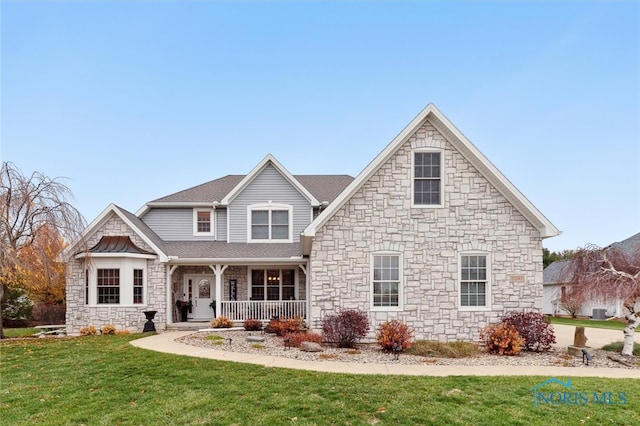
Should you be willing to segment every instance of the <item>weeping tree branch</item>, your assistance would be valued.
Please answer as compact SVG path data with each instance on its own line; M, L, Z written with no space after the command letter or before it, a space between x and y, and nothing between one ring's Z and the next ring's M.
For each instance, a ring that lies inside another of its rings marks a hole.
M27 247L30 247L41 232L48 227L56 230L66 243L78 238L85 227L86 222L80 212L72 205L73 195L70 189L58 178L50 178L40 172L34 172L27 178L12 162L3 162L0 171L0 288L0 302L6 292L6 287L10 285L15 274L16 268L21 265L20 252ZM2 321L2 312L0 308L0 338L3 338Z
M635 330L640 324L640 313L635 309L640 302L640 233L622 243L618 243L603 249L595 246L589 246L578 251L566 271L566 276L563 281L573 284L573 290L586 300L599 300L607 302L616 302L621 301L624 309L624 316L627 321L627 325L623 331L624 335L623 355L631 355L633 350L633 337Z

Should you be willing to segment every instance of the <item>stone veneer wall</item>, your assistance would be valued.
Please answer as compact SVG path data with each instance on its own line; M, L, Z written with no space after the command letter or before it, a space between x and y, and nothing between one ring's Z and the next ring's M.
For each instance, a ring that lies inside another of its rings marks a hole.
M80 328L92 325L98 329L107 324L114 325L117 330L127 330L133 332L142 332L146 320L143 311L152 310L157 310L154 322L159 332L164 329L166 322L165 302L166 298L166 273L165 265L154 259L146 261L146 304L133 306L85 306L85 280L84 276L85 264L85 259L76 260L72 258L67 265L66 274L66 286L67 308L66 315L67 333L72 334L79 334ZM103 227L96 232L87 242L87 247L92 247L99 241L102 236L129 236L137 246L144 250L151 251L149 246L133 232L129 228L117 215L112 214Z
M480 329L509 310L540 310L542 301L542 247L539 232L458 152L427 121L316 234L311 252L311 328L320 329L324 317L342 308L356 308L368 312L373 329L368 337L372 339L380 322L398 318L413 328L415 338L444 341L478 340ZM371 254L378 251L397 251L403 255L403 311L371 311L370 276ZM443 150L444 208L411 208L412 150L416 148L437 148ZM489 256L491 297L489 311L463 311L458 309L459 253L471 250L487 251Z

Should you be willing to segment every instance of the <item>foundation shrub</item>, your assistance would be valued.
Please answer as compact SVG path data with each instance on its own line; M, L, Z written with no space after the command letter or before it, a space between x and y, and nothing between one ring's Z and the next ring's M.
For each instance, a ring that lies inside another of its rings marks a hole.
M258 320L252 318L248 318L250 319L245 320L243 326L246 331L260 331L262 328L262 323Z
M299 347L301 343L306 341L321 344L323 343L323 337L321 334L312 332L295 332L293 333L289 333L283 336L283 339L288 339L289 345L293 347Z
M403 351L408 349L412 346L413 330L406 324L399 320L391 320L383 323L378 328L376 336L376 340L383 350L388 351L394 351L394 345L397 345L401 347Z
M95 326L91 325L90 326L84 327L81 328L80 331L79 330L81 336L94 336L98 334L98 332Z
M106 324L108 325L103 326L101 330L101 334L106 335L115 335L116 333L116 327L110 324Z
M503 322L496 323L487 325L481 332L480 339L487 351L492 354L505 355L511 356L519 354L524 344L524 340L519 334L514 326Z
M508 324L513 326L524 340L523 349L527 351L536 352L545 352L551 349L556 340L552 326L544 321L544 315L536 312L513 311L509 313L501 319L502 323Z
M293 334L302 331L305 327L302 318L297 316L292 318L273 318L270 322L268 326L271 332L275 333L279 336L284 336L288 334Z
M325 341L337 344L341 348L352 348L369 332L369 320L367 314L363 311L352 309L345 309L334 315L328 315L324 318L322 329Z
M214 328L229 328L233 327L233 323L230 319L225 316L219 316L221 317L215 318L211 321L211 327Z

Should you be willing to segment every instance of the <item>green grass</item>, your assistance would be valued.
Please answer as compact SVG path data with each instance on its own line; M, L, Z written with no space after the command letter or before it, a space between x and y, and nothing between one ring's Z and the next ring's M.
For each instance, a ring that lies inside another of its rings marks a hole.
M621 322L616 321L594 320L584 320L568 318L553 317L549 317L552 325L553 324L576 326L581 326L594 328L598 328L618 330L623 330L626 324Z
M4 328L3 331L6 338L15 338L32 337L36 337L33 335L39 332L35 328L31 328L27 327L28 328Z
M381 424L461 425L476 424L508 425L591 424L638 424L640 420L640 379L571 378L572 392L626 392L627 403L623 405L533 405L533 387L547 380L549 376L529 377L466 377L383 376L336 374L273 368L158 353L133 347L128 343L140 335L118 335L59 339L6 340L0 343L0 403L1 423L15 425L266 425L362 425ZM567 389L559 385L547 385L543 390L563 392Z
M603 346L602 349L606 351L610 351L614 352L621 353L624 343L624 342L619 341L621 342L616 342ZM635 356L640 356L640 344L638 343L634 343L633 354Z

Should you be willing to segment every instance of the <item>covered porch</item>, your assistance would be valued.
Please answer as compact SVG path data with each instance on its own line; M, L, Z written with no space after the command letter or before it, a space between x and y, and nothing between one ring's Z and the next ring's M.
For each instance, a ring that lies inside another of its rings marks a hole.
M224 316L237 323L250 319L266 322L275 317L299 317L306 320L309 312L307 266L306 260L302 259L295 263L290 260L286 263L278 264L274 262L247 264L172 265L168 270L168 282L170 286L169 324L192 323L209 323L213 318Z

